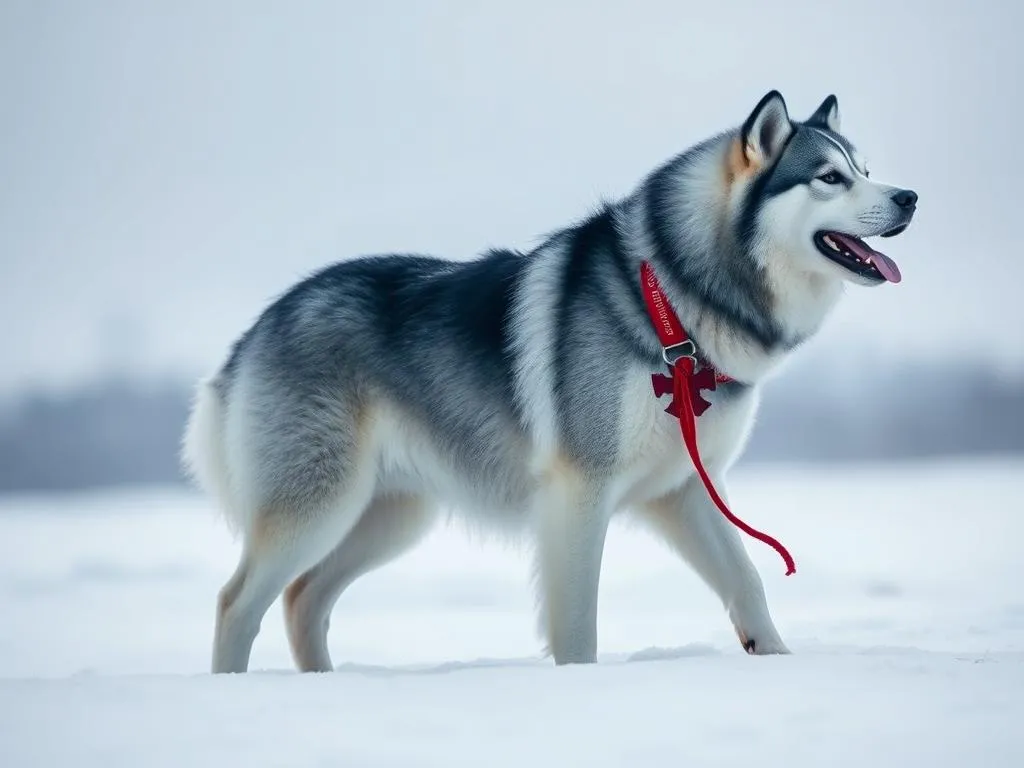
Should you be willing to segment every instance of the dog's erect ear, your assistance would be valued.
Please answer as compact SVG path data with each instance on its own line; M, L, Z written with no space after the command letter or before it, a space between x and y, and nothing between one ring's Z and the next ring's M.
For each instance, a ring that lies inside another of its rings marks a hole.
M773 90L763 97L743 124L740 135L744 151L749 160L763 165L773 161L785 146L794 129L783 97L779 92Z
M840 117L838 101L835 95L829 95L806 122L806 124L823 128L830 130L836 133L840 133Z

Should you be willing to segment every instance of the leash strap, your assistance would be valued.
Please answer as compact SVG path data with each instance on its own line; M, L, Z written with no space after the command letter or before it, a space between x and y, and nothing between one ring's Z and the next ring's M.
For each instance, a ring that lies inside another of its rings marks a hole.
M663 348L663 357L672 371L673 404L667 410L679 419L683 442L709 496L721 513L735 526L748 535L770 546L777 551L786 564L786 576L795 573L795 562L786 548L774 538L753 528L733 514L716 489L702 462L697 442L696 418L711 405L699 397L699 389L714 389L715 382L722 383L732 379L721 374L704 377L704 382L699 382L700 374L695 375L697 356L696 346L686 333L676 314L671 308L649 263L644 261L641 266L641 277L645 302ZM663 387L665 377L655 374L652 378L656 396L667 393Z

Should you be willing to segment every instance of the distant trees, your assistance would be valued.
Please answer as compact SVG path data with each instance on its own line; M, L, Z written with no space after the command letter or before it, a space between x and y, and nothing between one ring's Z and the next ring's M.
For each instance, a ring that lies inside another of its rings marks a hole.
M127 381L119 380L81 390L70 396L32 396L8 408L0 416L0 491L31 490L66 490L125 484L176 483L181 481L177 453L191 392L176 384L146 387Z
M813 371L795 371L766 387L763 406L745 458L751 461L792 460L808 461L881 460L964 454L1003 454L1024 452L1024 379L1002 380L985 365L960 364L956 367L934 364L907 363L864 367L838 392L820 381Z

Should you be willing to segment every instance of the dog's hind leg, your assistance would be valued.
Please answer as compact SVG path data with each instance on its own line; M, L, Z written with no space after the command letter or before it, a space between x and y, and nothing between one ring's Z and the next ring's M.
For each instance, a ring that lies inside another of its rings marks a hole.
M232 384L223 419L223 465L232 493L229 516L243 532L242 556L237 569L218 596L211 668L215 672L246 672L253 643L267 609L293 579L326 557L345 538L374 497L377 481L377 460L371 423L366 410L343 387L302 389L294 382L286 386L276 378L264 375L255 365L252 371L243 370Z
M678 490L637 509L639 516L667 541L670 546L688 562L702 579L720 598L730 617L741 643L748 652L758 654L788 653L770 615L761 578L744 547L737 530L720 512L709 497L698 476L693 476ZM723 479L720 474L712 478L723 499L727 501Z
M252 646L266 611L292 579L324 558L335 544L347 534L365 507L369 494L349 489L330 508L262 507L246 534L241 558L236 571L218 595L212 666L213 673L247 671Z
M572 470L562 468L548 477L538 492L534 504L536 532L536 571L541 629L547 640L547 648L557 665L595 662L597 658L597 616L599 581L603 552L610 516L602 499L600 486Z
M331 610L343 591L361 576L387 563L412 547L426 536L437 517L435 505L422 497L404 494L378 496L373 500L351 531L326 557L291 583L284 593L285 620L292 653L297 667L302 671L331 671L333 667L326 643Z

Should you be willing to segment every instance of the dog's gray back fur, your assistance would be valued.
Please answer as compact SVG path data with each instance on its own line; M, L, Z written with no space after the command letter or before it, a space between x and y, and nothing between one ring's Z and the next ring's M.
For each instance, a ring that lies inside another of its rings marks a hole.
M509 318L523 258L510 252L492 252L476 262L461 264L423 256L393 255L371 257L333 265L298 284L269 307L236 346L217 378L217 389L227 404L242 376L259 394L259 420L266 426L256 438L268 453L266 476L282 488L265 490L285 497L273 501L305 503L307 494L334 488L353 459L360 412L380 397L395 405L400 413L427 431L441 453L478 488L490 490L488 502L512 499L521 492L524 479L509 471L524 464L525 438L514 398Z

